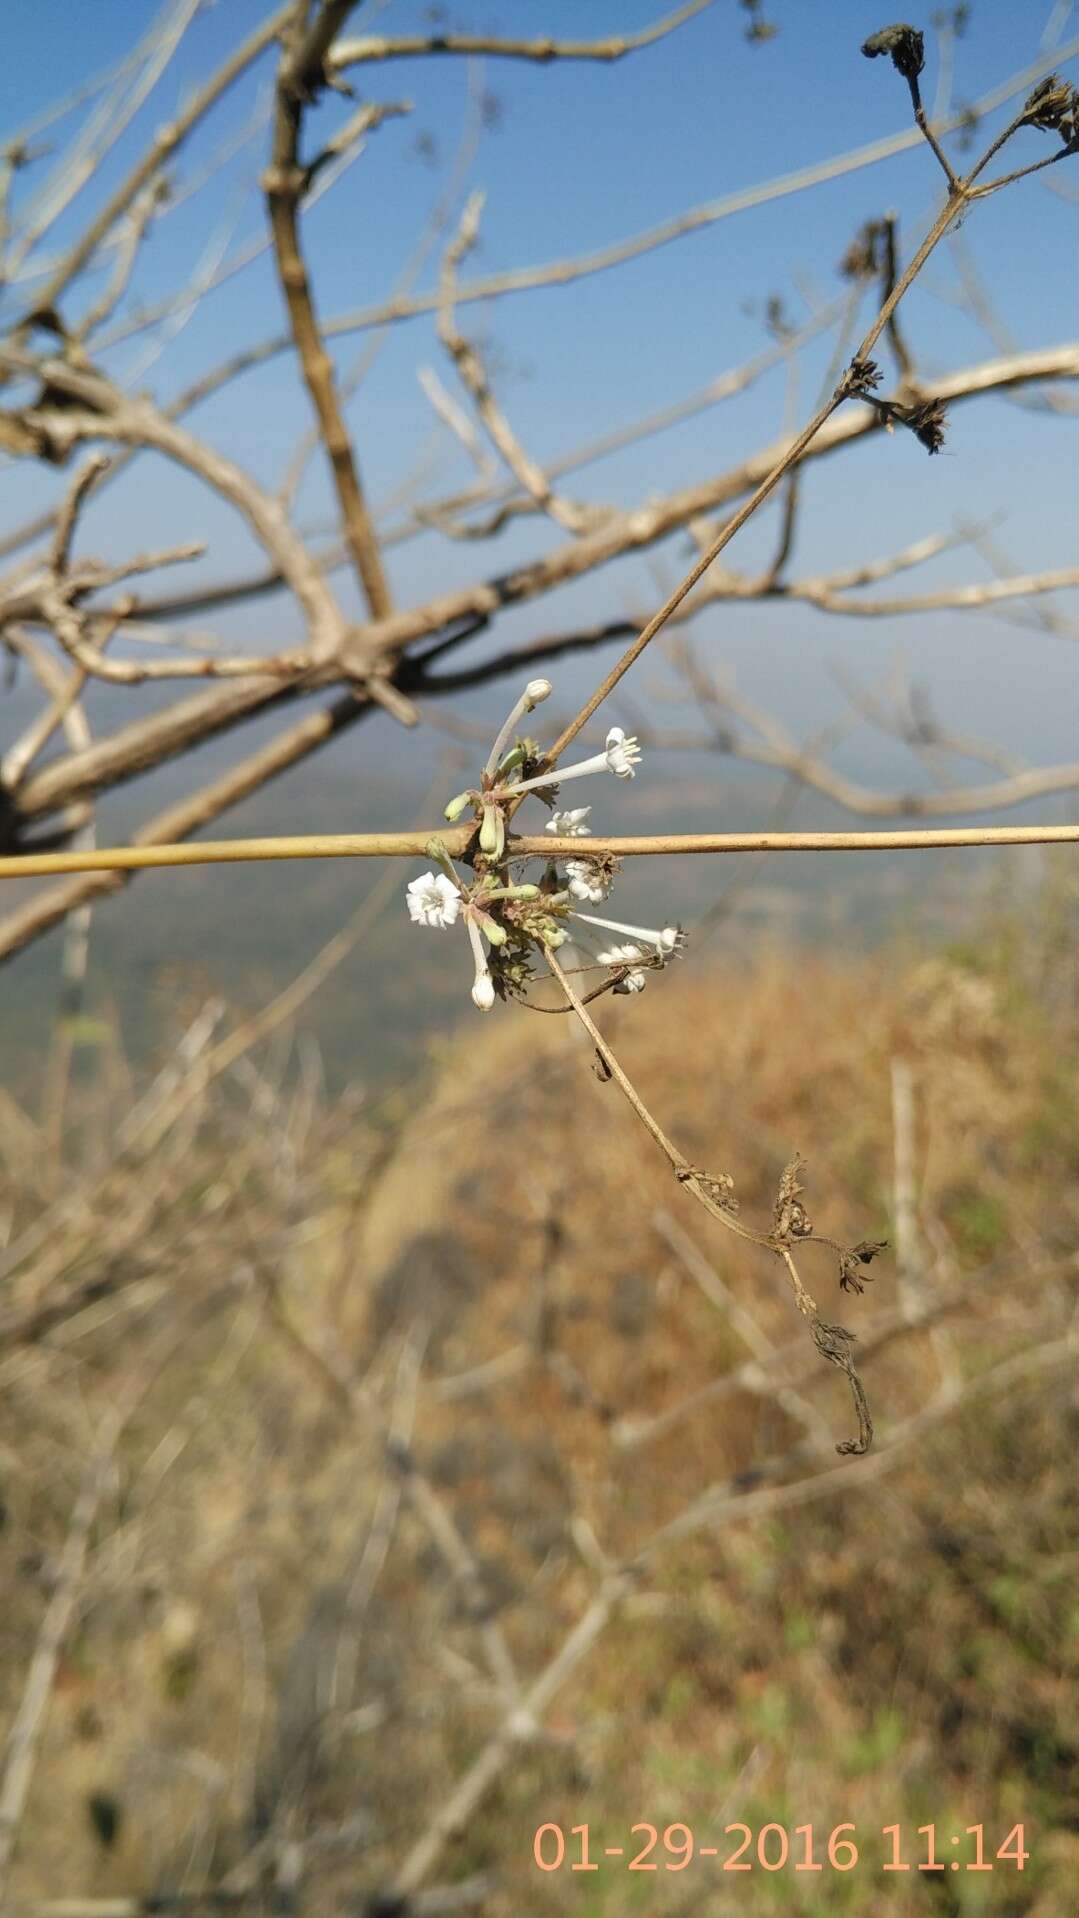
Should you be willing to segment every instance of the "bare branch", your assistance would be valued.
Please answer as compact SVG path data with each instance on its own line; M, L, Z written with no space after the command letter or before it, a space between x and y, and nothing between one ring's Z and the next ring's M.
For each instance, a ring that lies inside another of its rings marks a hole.
M307 620L312 661L322 663L339 652L345 631L343 619L324 581L279 505L233 462L169 420L146 398L128 399L101 376L73 370L66 362L49 360L35 366L9 348L3 348L0 357L19 370L34 370L50 385L88 408L43 406L25 412L59 459L78 443L99 440L152 448L189 470L237 508L290 587Z
M476 242L484 195L472 194L463 213L456 238L446 250L440 283L439 338L454 362L463 384L471 395L491 441L503 457L517 481L537 507L565 529L578 534L597 519L597 514L556 496L547 477L525 451L496 402L478 348L461 334L455 323L456 267Z
M690 0L648 28L598 41L558 41L549 37L532 40L512 40L490 35L454 33L399 37L371 36L340 42L331 49L327 63L330 71L338 73L353 65L374 63L405 57L451 54L517 58L544 64L559 60L613 62L650 46L677 29L712 4L712 0Z
M39 291L25 315L23 326L55 306L60 296L93 255L99 245L149 181L157 175L163 165L222 96L284 29L293 12L293 0L289 1L268 17L198 92L174 121L161 128L147 151Z
M463 285L458 291L457 306L546 287L560 287L618 266L729 217L829 181L918 146L922 137L919 131L904 131L824 162L700 206L645 233L587 255L557 261L546 266L517 269ZM378 327L438 310L438 294L407 295L324 322L324 339ZM972 111L982 116L1023 90L1055 64L1079 52L1079 36L1050 59L1039 60L975 102ZM294 346L291 333L285 333L235 355L227 365L207 377L215 389ZM156 322L171 307L168 303L102 338L100 348L110 346ZM954 115L940 130L951 131L966 124L967 111Z
M11 264L15 275L39 239L48 231L79 192L91 180L145 102L170 63L199 8L199 0L176 0L164 19L155 22L142 45L135 52L145 65L126 100L107 99L63 157L52 177L31 205Z
M389 614L392 602L352 447L336 396L332 365L321 340L313 296L299 240L298 209L308 179L298 157L305 100L321 71L324 55L339 22L351 11L351 3L323 4L312 27L306 30L307 0L293 12L279 74L272 161L264 177L278 272L307 389L316 413L336 488L344 531L371 614L378 619ZM357 132L377 127L384 119L408 108L371 105L363 110Z

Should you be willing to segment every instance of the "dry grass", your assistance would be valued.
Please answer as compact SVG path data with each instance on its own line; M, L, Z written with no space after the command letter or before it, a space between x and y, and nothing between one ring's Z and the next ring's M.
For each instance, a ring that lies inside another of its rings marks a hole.
M56 1683L15 1862L18 1898L199 1890L297 1840L307 1846L300 1909L341 1909L384 1884L498 1717L481 1641L418 1503L403 1495L370 1593L364 1555L374 1512L396 1496L376 1424L393 1416L471 1553L486 1600L525 1679L551 1655L597 1585L591 1540L621 1558L701 1491L799 1443L799 1408L742 1388L705 1401L649 1444L626 1445L627 1424L660 1414L746 1360L736 1315L708 1300L679 1249L679 1227L789 1365L802 1408L841 1437L850 1413L835 1373L815 1362L770 1258L707 1231L613 1092L590 1075L588 1048L568 1021L517 1014L445 1048L423 1106L401 1119L322 1106L307 1085L226 1087L149 1170L119 1168L10 1278L3 1357L3 1714L13 1714L65 1534L90 1431L162 1325L176 1323L177 1344L123 1435ZM742 1910L835 1911L894 1912L1066 1911L1075 1872L1074 1406L1057 1371L970 1403L878 1471L801 1507L738 1515L666 1553L555 1702L545 1737L510 1765L436 1875L494 1874L482 1904L492 1914L727 1909L706 1860L677 1875L540 1876L530 1858L537 1823L589 1824L596 1842L625 1842L630 1823L682 1821L713 1843L727 1821L858 1825L875 1862L824 1880L785 1873L735 1881ZM932 1327L869 1348L862 1368L884 1442L953 1369L968 1380L1013 1351L1060 1335L1074 1299L1079 1114L1068 1059L1079 1002L1060 935L915 965L805 957L664 980L646 1021L615 1007L608 1029L662 1122L694 1160L731 1172L746 1216L768 1216L781 1166L801 1148L814 1223L840 1236L894 1236L892 1062L907 1061L914 1089L919 1244L904 1296L938 1285L954 1302ZM1021 1819L1034 1857L1024 1876L878 1878L879 1828L935 1821L945 1833L982 1821L993 1847ZM27 1182L27 1135L5 1124L17 1234L51 1201ZM862 1333L898 1302L895 1261L837 1315ZM822 1249L805 1266L827 1316L835 1278ZM369 1388L368 1413L332 1383L346 1374ZM402 1381L402 1354L423 1348L416 1395Z

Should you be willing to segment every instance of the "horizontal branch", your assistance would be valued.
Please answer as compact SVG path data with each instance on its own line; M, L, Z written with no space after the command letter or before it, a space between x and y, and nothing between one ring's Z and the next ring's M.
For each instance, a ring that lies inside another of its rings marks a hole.
M743 496L769 471L791 442L783 440L757 452L741 465L704 482L615 516L600 532L562 542L553 552L498 579L477 581L420 605L357 628L351 645L384 667L389 654L405 652L414 642L437 637L461 622L471 632L506 605L523 603L615 559L646 548L680 530L696 516ZM207 738L268 707L342 675L333 661L302 684L287 686L269 678L233 681L175 704L105 738L83 753L42 768L20 791L17 810L21 820L55 810L76 798L147 770L186 749L192 741ZM1031 381L1079 378L1079 341L981 363L934 382L938 396L953 401ZM810 460L880 428L870 408L853 408L820 431L805 456ZM555 650L578 651L582 642L576 638ZM449 676L427 690L451 690ZM621 621L606 636L621 637ZM586 645L605 637L601 632L584 640ZM109 436L101 415L99 436ZM70 382L73 377L62 365L57 368ZM476 677L496 676L480 667ZM157 438L159 451L174 453ZM517 669L510 657L506 670Z
M523 603L630 553L643 551L682 529L694 519L720 509L751 493L787 454L795 436L787 436L759 449L742 463L698 483L614 515L596 531L563 542L543 558L514 567L497 578L473 582L436 599L357 628L356 645L379 653L401 650L458 619L491 616L505 606ZM985 361L933 381L934 396L949 405L989 392L1049 379L1079 379L1079 342L1071 341L1058 346ZM882 430L878 415L871 408L852 404L820 430L802 457L807 463ZM227 586L199 597L175 598L165 607L153 605L154 615L208 608L230 595ZM278 582L269 574L247 584L246 591L272 590Z
M57 874L272 860L371 857L431 857L427 849L433 837L440 839L451 857L464 857L474 836L474 827L450 828L443 826L393 833L287 836L185 844L122 847L0 858L0 878L21 878ZM855 832L762 832L590 837L587 848L589 855L610 854L616 857L752 853L860 852L1079 843L1078 824L1016 827L967 827ZM578 839L543 834L508 838L508 857L580 858L582 849Z
M647 28L631 34L617 35L594 41L557 40L549 36L531 40L502 38L489 34L451 32L395 37L370 35L337 42L328 55L325 66L336 74L351 66L375 63L402 57L452 54L516 58L546 64L558 60L612 62L653 45L712 4L714 0L687 0L685 4Z

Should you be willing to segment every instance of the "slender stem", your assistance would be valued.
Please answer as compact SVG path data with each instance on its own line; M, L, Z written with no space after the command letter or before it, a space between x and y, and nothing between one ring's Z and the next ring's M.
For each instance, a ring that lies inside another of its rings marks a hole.
M563 730L546 756L550 769L655 636L750 517L801 458L822 427L848 396L842 384L826 401L741 508L726 522L720 533L604 678L597 690ZM965 203L965 188L961 185L951 195L856 351L855 360L867 359L898 304Z
M965 185L969 189L990 162L1024 122L1026 118L1026 105L994 140L966 177Z
M724 526L716 538L612 668L590 699L566 726L546 756L548 768L553 768L560 756L728 544L769 495L787 472L794 468L818 432L853 389L840 385L736 514ZM1024 119L1022 112L999 136L964 181L957 178L930 130L915 87L913 94L917 123L946 171L950 188L947 201L903 274L896 282L854 356L855 361L867 359L900 302L937 245L972 196L971 183Z
M969 200L976 201L988 196L1005 187L1055 164L1064 158L1073 156L1076 150L1073 146L1064 146L1046 158L988 182L972 191L968 196Z
M939 143L931 127L923 106L919 99L915 112L916 122L946 175L951 193L955 194L959 187L959 181L945 153Z
M698 1173L663 1130L646 1105L588 1012L553 952L546 950L545 957L570 1007L588 1034L605 1066L648 1132L669 1162L679 1181L720 1224L740 1238L774 1251L778 1249L769 1234L744 1225L731 1212L720 1207L709 1195L703 1182L709 1175Z
M795 464L820 428L839 406L841 399L833 395L738 512L728 521L717 537L609 672L596 691L564 729L546 756L548 767L553 768L560 756L583 728L657 633L681 604L726 546L779 483L785 473Z
M577 994L553 952L547 950L546 959L569 1004L588 1034L608 1069L640 1120L677 1173L688 1170L688 1161L661 1128L634 1087Z
M608 853L618 857L758 853L866 852L1079 843L1079 824L1058 826L980 827L852 832L665 834L646 836L593 836L583 849L581 839L541 834L508 839L507 857L573 858ZM458 828L434 827L409 831L346 835L315 835L121 847L0 857L0 878L25 878L53 874L276 860L373 857L430 858L427 848L432 837L440 837L451 857L464 857L474 836L474 824Z
M863 360L868 358L881 334L889 323L895 310L931 254L961 211L967 196L966 183L960 183L956 191L951 194L923 241L882 306L876 319L858 346L854 358Z

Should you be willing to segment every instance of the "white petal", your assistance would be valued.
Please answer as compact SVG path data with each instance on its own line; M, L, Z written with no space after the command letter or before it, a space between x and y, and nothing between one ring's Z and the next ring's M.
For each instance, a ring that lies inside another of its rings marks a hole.
M592 808L587 806L579 808L555 812L550 820L546 822L545 831L564 837L588 836L591 830L584 822Z
M622 778L634 776L634 770L641 757L640 749L635 735L627 737L622 728L614 727L607 734L605 749L606 762L610 770L617 776Z

